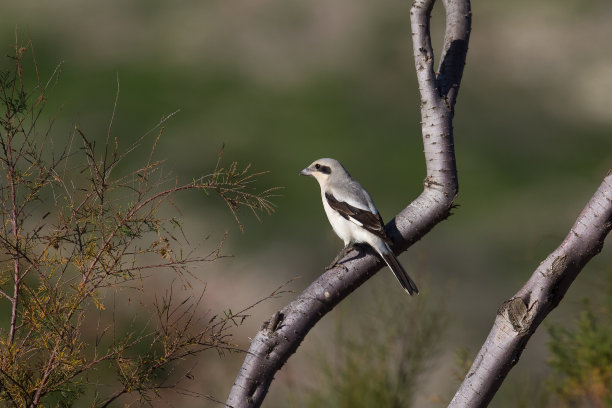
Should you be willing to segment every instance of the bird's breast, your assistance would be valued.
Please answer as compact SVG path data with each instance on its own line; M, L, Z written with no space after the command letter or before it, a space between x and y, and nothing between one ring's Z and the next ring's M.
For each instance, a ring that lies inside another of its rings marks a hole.
M325 212L332 227L335 233L343 240L345 245L347 245L354 241L353 236L353 228L357 226L351 222L343 217L336 211L331 208L327 202L327 201L323 195L323 204Z

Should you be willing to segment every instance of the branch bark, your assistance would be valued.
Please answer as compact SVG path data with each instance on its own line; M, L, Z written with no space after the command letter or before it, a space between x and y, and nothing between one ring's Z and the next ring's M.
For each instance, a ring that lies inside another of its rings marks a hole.
M471 25L470 0L446 0L446 31L439 72L435 74L430 32L430 15L435 0L416 0L411 9L411 18L415 64L421 101L422 134L427 173L422 194L386 225L387 232L395 243L393 250L397 253L404 251L441 221L448 217L458 190L458 185L454 151L452 122L457 94L465 63ZM295 351L311 328L327 313L358 287L376 273L385 264L369 250L362 253L351 251L342 260L343 267L337 267L325 272L307 288L293 301L266 321L253 340L227 400L227 405L231 407L259 407L263 401L275 374Z
M498 310L494 325L468 373L449 406L454 408L467 407L485 407L492 399L510 370L518 361L529 339L543 320L559 303L576 277L590 259L601 251L605 238L612 228L612 171L610 171L579 216L566 237L559 247L541 263L524 286Z

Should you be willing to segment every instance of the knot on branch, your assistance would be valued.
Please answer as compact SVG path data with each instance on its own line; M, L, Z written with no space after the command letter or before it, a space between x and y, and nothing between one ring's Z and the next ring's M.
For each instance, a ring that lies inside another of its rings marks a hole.
M273 314L270 319L265 321L262 326L260 330L266 330L271 334L275 333L281 326L283 322L285 317L283 313L282 313L278 311Z
M568 259L567 260L567 255L562 255L554 259L549 270L550 275L554 276L557 275L561 274L566 268Z
M536 301L529 309L523 299L519 297L515 297L503 303L498 311L498 315L500 316L510 323L515 332L519 334L526 332L529 328L534 316L533 310L538 301Z

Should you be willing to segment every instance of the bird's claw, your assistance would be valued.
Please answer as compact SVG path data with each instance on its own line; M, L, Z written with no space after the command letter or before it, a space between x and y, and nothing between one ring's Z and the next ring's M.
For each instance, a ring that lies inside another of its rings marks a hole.
M346 271L348 271L347 267L341 263L337 263L346 256L348 252L349 252L356 247L350 246L348 246L343 248L334 259L325 269L327 271L336 267L337 266L342 268Z
M328 271L335 268L335 267L339 267L343 269L347 272L348 272L348 268L343 264L341 263L335 262L325 267L325 271Z

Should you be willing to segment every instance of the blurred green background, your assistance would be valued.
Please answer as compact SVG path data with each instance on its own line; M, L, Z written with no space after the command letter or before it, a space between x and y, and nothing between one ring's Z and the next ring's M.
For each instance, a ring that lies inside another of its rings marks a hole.
M241 233L220 200L184 195L180 203L191 241L205 251L229 228L227 252L236 256L197 269L206 286L210 310L235 309L251 304L294 276L289 289L299 292L318 275L342 246L325 219L315 180L297 177L298 171L319 157L337 157L370 192L386 221L420 194L425 173L419 123L419 99L413 65L409 18L410 2L349 0L325 1L268 0L148 1L5 0L0 17L0 48L9 56L16 41L32 40L41 77L47 79L61 62L61 76L49 98L45 120L52 120L56 144L68 139L75 124L91 137L105 139L119 80L120 94L112 132L125 146L158 123L161 117L181 109L168 123L158 154L168 159L164 169L185 181L213 170L218 150L225 144L225 160L252 163L253 169L271 171L258 182L261 187L282 186L275 214L260 222L244 212L245 234ZM467 64L457 103L454 128L460 187L455 214L400 257L431 304L448 314L442 339L418 384L415 407L443 406L457 388L455 353L464 348L472 358L487 335L498 307L518 290L543 258L558 245L612 164L612 56L610 52L612 2L565 0L487 2L480 0L472 2L473 27ZM407 297L387 270L383 270L318 325L277 377L264 406L300 406L320 374L316 359L333 353L325 350L339 324L349 332L367 318L375 316L380 296L394 299L399 320L403 310L414 313L415 299ZM546 330L539 329L491 406L510 408L537 391L541 380L549 375ZM596 298L612 271L612 245L608 242L600 255L587 266L549 321L567 323L575 314L582 297ZM224 400L242 361L242 355L205 356L196 367L197 377L188 387ZM243 348L269 314L296 296L290 294L254 309L252 317L233 338ZM443 33L442 3L434 10L434 48L439 51ZM186 397L170 394L169 401L182 407L202 403Z

